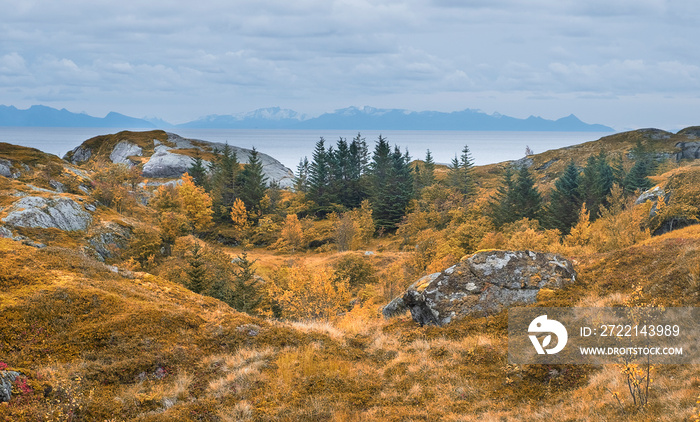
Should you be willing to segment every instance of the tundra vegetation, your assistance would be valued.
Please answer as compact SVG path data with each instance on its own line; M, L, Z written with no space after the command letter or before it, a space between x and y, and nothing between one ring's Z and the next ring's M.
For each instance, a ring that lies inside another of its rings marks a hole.
M111 149L93 139L85 142L93 157L77 166L34 150L0 143L0 159L9 161L17 177L0 176L0 222L17 197L61 195L94 207L92 227L84 232L13 226L0 231L0 374L17 373L10 401L0 405L1 420L53 421L438 420L571 420L669 421L699 419L700 372L697 365L510 365L507 360L507 313L461 319L441 327L417 325L408 315L382 319L380 309L422 276L443 270L482 248L557 252L576 262L577 282L561 290L542 292L533 306L697 306L700 300L700 172L700 161L685 157L675 145L699 130L691 127L675 134L651 130L622 133L572 147L527 156L514 162L475 167L468 145L458 151L449 166L435 163L428 149L419 161L381 136L371 145L360 135L331 144L320 138L312 156L299 161L293 190L284 190L267 180L254 150L244 166L232 149L191 151L192 165L176 183L150 183L138 173L144 157L133 157L133 166L106 161ZM90 240L110 226L128 232L122 245L114 240L99 256ZM153 138L168 142L162 133L131 134L118 134L151 152ZM50 181L59 181L67 188L57 194Z

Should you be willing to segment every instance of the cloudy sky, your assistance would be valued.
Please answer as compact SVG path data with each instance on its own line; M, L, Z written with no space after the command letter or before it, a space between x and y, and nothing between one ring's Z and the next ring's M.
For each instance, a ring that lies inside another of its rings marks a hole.
M277 106L313 115L353 105L416 110L456 111L471 108L523 118L533 114L552 119L573 113L586 122L606 124L620 130L649 126L672 130L700 123L700 29L700 2L694 0L206 0L183 2L157 0L0 0L0 103L24 108L37 103L98 116L114 111L137 117L159 117L178 124L209 114L230 114Z

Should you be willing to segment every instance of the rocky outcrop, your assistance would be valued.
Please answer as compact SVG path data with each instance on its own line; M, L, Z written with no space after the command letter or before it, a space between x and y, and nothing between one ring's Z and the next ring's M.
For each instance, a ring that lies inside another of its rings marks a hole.
M127 228L112 222L107 222L95 230L94 228L94 233L87 240L90 247L95 254L98 260L103 261L109 258L113 258L118 251L126 248L130 239L131 231Z
M483 315L496 313L512 305L534 303L541 288L559 289L575 281L576 274L571 262L557 254L528 251L484 251L463 259L460 263L441 272L425 276L409 287L406 292L389 303L383 310L384 317L394 316L409 310L414 320L422 325L443 325L469 315Z
M127 157L134 156L141 156L143 152L142 148L130 142L126 141L121 141L115 146L110 155L110 159L113 163L124 164L131 166L135 164Z
M156 146L154 153L143 167L143 176L150 178L179 178L192 165L193 159L187 155L177 153L179 149L200 149L204 147L212 149L222 150L226 144L184 138L172 133L168 133L168 145L162 144ZM263 172L270 182L277 182L283 188L292 188L294 176L293 172L271 156L258 152L258 156L262 164ZM237 158L240 163L247 164L251 150L229 145L230 150L236 153ZM210 162L204 161L206 167Z
M148 162L144 164L142 173L144 177L151 178L178 178L187 171L188 167L192 165L193 160L188 156L171 152L172 148L164 145L155 146L155 152L150 158Z
M50 198L35 196L26 196L15 202L9 209L8 215L1 220L8 225L17 227L40 228L55 228L66 231L86 230L92 221L91 215L85 211L82 205L67 197L59 196L50 197Z
M11 371L0 371L0 403L5 403L10 401L12 396L12 387L17 378L21 375L19 372Z
M636 199L635 204L637 205L642 204L648 201L652 201L653 204L650 210L650 218L656 215L658 211L658 203L661 198L663 198L664 202L668 204L670 197L670 193L666 193L661 187L657 186L644 192Z
M0 175L8 178L12 178L13 174L11 170L12 168L12 164L9 160L1 159L0 160Z
M696 159L700 158L700 141L694 141L690 142L680 142L675 145L675 147L681 149L675 155L676 161L679 161L683 159Z
M80 145L65 155L64 158L65 159L73 164L79 164L83 163L87 161L91 158L92 154L92 150L82 145Z

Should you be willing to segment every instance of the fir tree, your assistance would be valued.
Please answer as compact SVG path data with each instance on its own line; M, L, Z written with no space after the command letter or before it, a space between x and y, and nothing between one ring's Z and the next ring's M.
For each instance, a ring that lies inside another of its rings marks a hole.
M189 279L189 289L195 293L202 294L206 289L206 269L203 254L203 250L199 244L195 243L191 249L192 255L189 261L189 267L186 271Z
M624 191L628 193L633 193L639 190L646 190L652 187L652 183L647 176L651 174L653 170L654 164L646 147L641 141L637 141L635 148L630 152L635 161L635 163L620 185L624 186Z
M241 312L252 314L262 301L262 294L257 279L256 273L253 267L254 261L249 260L245 251L234 260L236 266L235 275L233 281L233 290L232 297L230 304L233 308Z
M591 156L588 160L583 172L582 183L582 195L591 216L597 216L602 206L607 206L607 198L612 188L614 181L613 168L608 164L605 152L601 151L597 156Z
M431 151L427 148L421 178L422 179L421 184L423 187L432 186L435 182L435 163L432 156Z
M495 225L499 227L505 224L516 220L515 215L515 201L514 197L515 191L515 183L513 179L513 173L512 169L509 165L504 171L502 177L502 181L500 185L497 189L496 193L489 203L491 210L491 214Z
M460 184L462 179L461 176L461 168L459 160L456 153L451 162L448 166L447 181L449 186L459 189Z
M465 196L467 198L473 197L476 193L476 184L474 178L474 162L469 149L467 145L465 145L462 151L460 158L459 189Z
M532 175L526 166L521 166L518 172L514 185L513 203L515 212L514 221L524 218L535 219L539 219L541 215L542 201L541 196L535 187L535 181Z
M320 212L322 215L326 213L330 204L329 195L329 188L331 176L328 153L325 148L325 140L321 137L316 144L313 154L311 163L309 167L308 180L308 198L317 204L317 208L316 212Z
M193 161L190 167L189 166L187 172L192 178L196 186L205 187L206 181L206 170L204 166L202 157L199 149L196 149L194 154Z
M404 215L409 202L413 195L413 183L408 152L402 154L399 148L395 146L393 154L387 140L380 135L375 147L371 169L371 178L370 201L372 205L374 219L377 229L381 230L394 231Z
M238 180L240 172L240 167L236 152L226 143L222 151L218 152L216 158L210 166L211 180L210 187L213 203L214 216L217 221L227 221L238 193Z
M309 175L310 167L309 162L307 157L304 157L300 162L297 168L297 173L294 179L294 187L295 191L304 193L308 192L309 186Z
M240 174L239 178L240 182L239 195L250 215L255 219L262 216L263 210L260 202L265 198L267 178L264 174L262 163L259 158L256 150L253 146L248 158L248 163Z
M572 159L561 176L556 180L554 189L551 192L549 205L547 209L547 220L548 226L558 229L564 234L568 234L572 226L575 225L579 217L578 213L583 202L581 195L581 177L578 169Z

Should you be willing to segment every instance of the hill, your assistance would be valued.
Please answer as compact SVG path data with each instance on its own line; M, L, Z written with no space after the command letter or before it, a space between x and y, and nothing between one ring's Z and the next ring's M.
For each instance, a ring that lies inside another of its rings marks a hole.
M140 173L160 145L186 152L185 141L205 157L214 153L205 144L160 131L117 133L87 140L64 160L34 149L0 143L0 378L9 380L12 398L0 407L0 420L120 421L413 420L612 420L627 421L692 420L700 414L698 365L656 365L649 367L648 405L635 405L627 384L647 368L642 365L515 365L508 361L508 314L505 310L487 315L471 315L441 327L419 325L406 314L384 320L379 310L422 276L446 269L478 249L538 250L565 255L575 266L577 280L566 288L539 292L533 307L696 307L700 301L700 225L689 225L654 237L649 230L652 202L633 204L639 193L628 194L573 238L524 220L495 228L487 207L506 165L529 166L545 197L570 160L583 169L588 159L604 151L611 157L618 154L627 169L635 162L634 148L641 142L659 163L651 177L668 201L656 199L657 215L697 217L700 207L700 170L696 127L673 133L643 130L614 135L589 143L529 156L520 161L475 168L480 191L467 202L438 171L438 182L421 189L396 233L366 234L368 209L335 209L320 218L311 212L309 201L300 192L267 190L269 204L263 214L233 215L196 229L186 202L200 204L217 190L196 189L188 180L151 187ZM243 294L260 294L260 300L246 312L236 310Z

